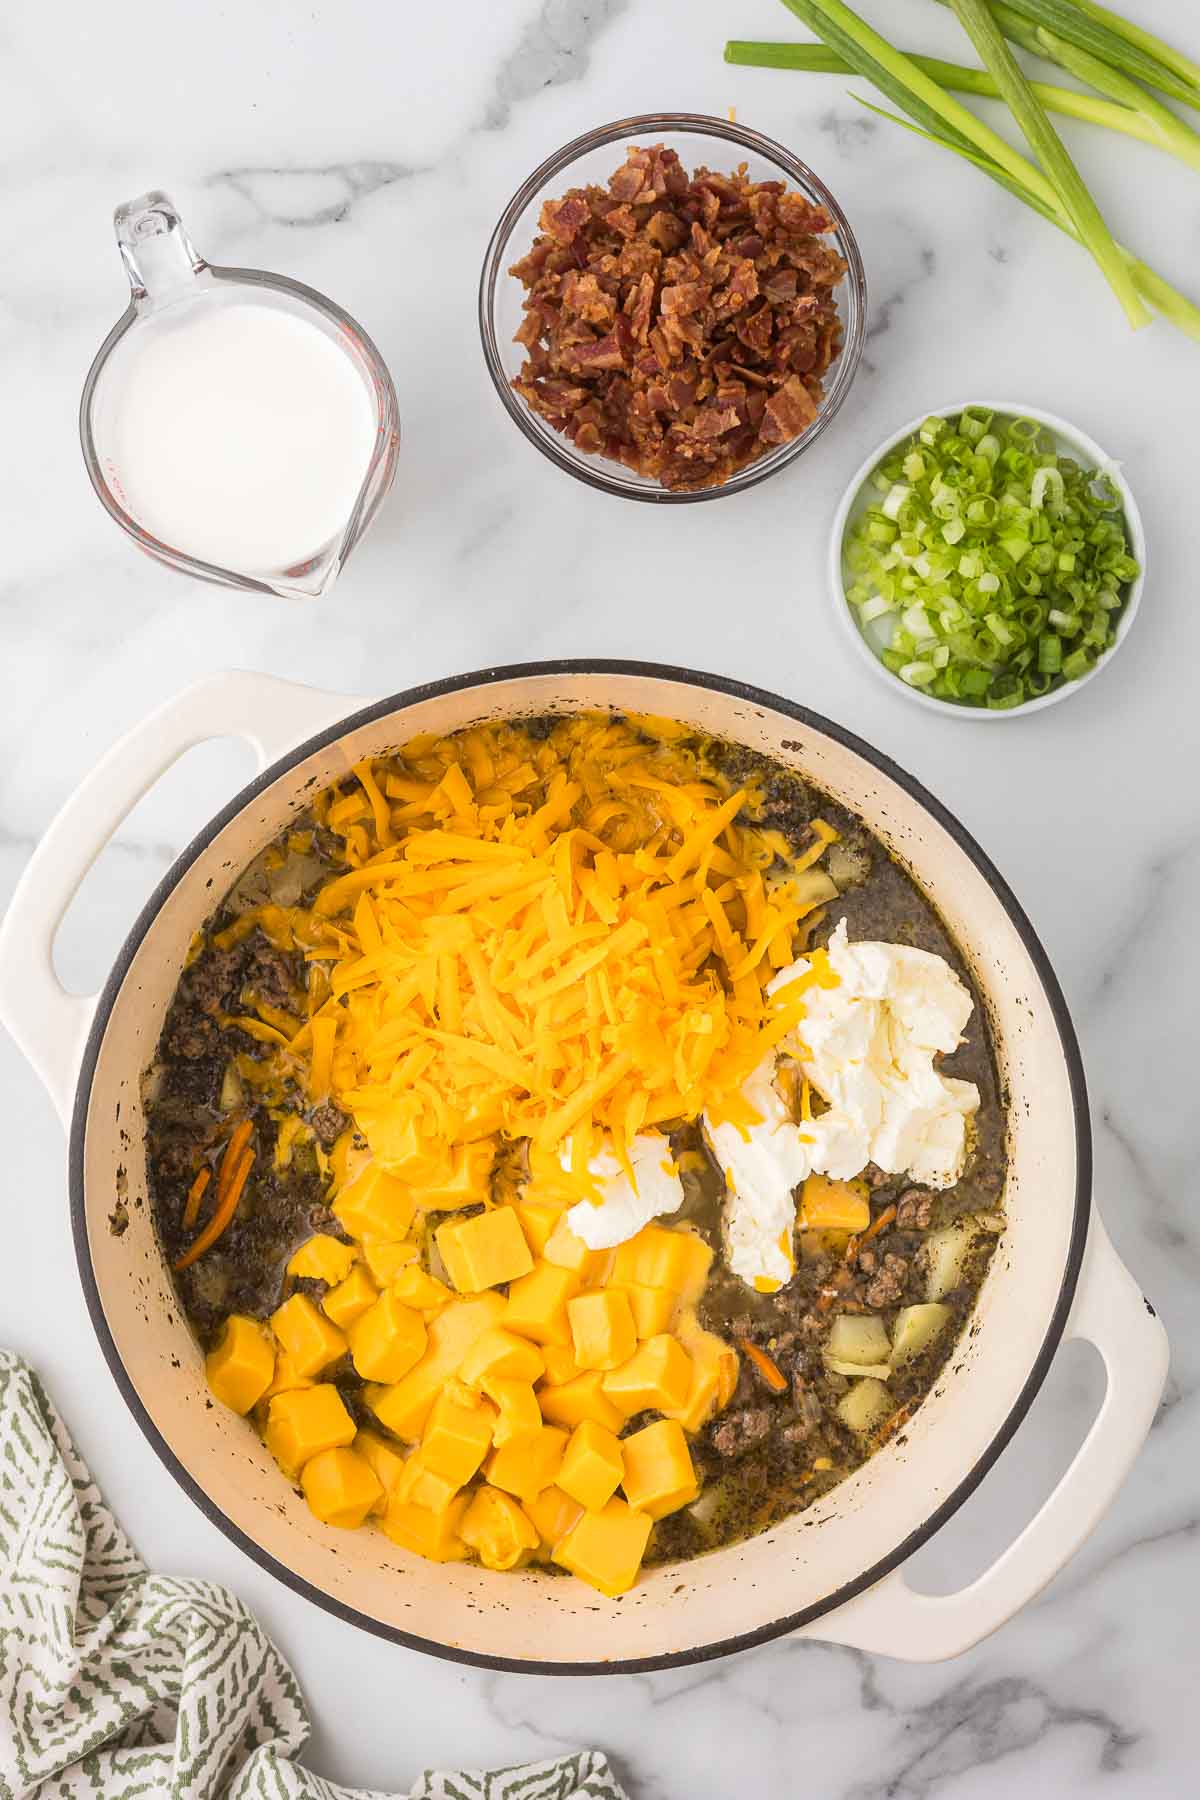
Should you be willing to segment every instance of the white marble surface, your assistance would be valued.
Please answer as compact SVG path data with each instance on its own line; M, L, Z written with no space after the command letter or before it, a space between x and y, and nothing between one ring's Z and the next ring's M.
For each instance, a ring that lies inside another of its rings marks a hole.
M1200 350L1159 325L1135 338L1082 255L976 173L856 108L841 81L724 67L724 36L800 36L773 0L470 0L455 7L248 0L233 7L11 3L0 40L5 152L0 373L8 432L0 612L0 900L9 894L35 839L97 754L150 707L203 672L233 664L366 693L501 660L588 653L685 660L775 688L862 732L928 782L978 835L1016 887L1055 960L1084 1042L1095 1111L1099 1197L1115 1241L1164 1314L1175 1350L1166 1407L1119 1501L1079 1557L1029 1611L958 1663L925 1669L796 1641L678 1674L556 1682L468 1671L384 1645L325 1616L271 1581L200 1517L152 1456L102 1368L78 1292L67 1226L63 1142L46 1098L7 1038L0 1038L0 1114L6 1146L0 1336L42 1369L115 1506L152 1563L225 1580L256 1607L293 1660L316 1710L312 1764L337 1779L399 1790L428 1762L503 1762L586 1741L611 1752L637 1800L781 1800L802 1789L832 1800L1114 1795L1160 1800L1196 1792L1200 1496L1200 1241L1194 1172L1200 732L1195 486ZM730 107L822 171L855 223L872 285L872 340L852 398L820 448L787 474L727 503L663 511L607 500L566 479L518 439L485 380L474 317L478 263L495 214L534 162L589 124L645 109ZM94 503L77 450L74 409L90 356L125 301L108 219L113 204L159 183L172 192L209 257L281 269L332 293L375 335L396 376L406 436L394 495L336 591L307 608L195 586L140 559ZM1152 567L1141 618L1117 666L1064 707L988 729L923 713L869 678L837 636L822 578L827 525L840 487L875 440L924 406L981 393L1038 403L1075 420L1124 461L1145 510ZM246 776L242 754L217 744L196 752L141 805L89 879L59 938L59 967L79 991L96 988L141 900L190 833ZM1064 1466L1096 1406L1100 1381L1084 1354L1066 1358L985 1487L919 1558L922 1581L948 1590L999 1551ZM1181 284L1200 267L1200 187L1163 157L1074 135L1122 233ZM949 49L956 26L927 0L878 0L899 41ZM1169 0L1125 0L1160 29L1184 28L1188 11Z

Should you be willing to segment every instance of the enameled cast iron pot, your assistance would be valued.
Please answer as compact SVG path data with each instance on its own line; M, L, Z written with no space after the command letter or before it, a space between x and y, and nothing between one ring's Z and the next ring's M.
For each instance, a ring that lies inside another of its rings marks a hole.
M640 1670L712 1656L792 1631L912 1659L949 1657L981 1639L1035 1595L1079 1546L1111 1502L1149 1427L1166 1375L1164 1330L1113 1251L1091 1202L1089 1122L1080 1056L1061 992L1033 930L1003 880L965 830L909 776L848 732L789 702L721 678L632 663L574 662L485 670L367 704L246 673L223 674L192 687L125 738L82 783L35 852L0 933L0 1015L45 1081L70 1131L70 1200L82 1283L103 1352L132 1413L167 1467L205 1513L250 1556L333 1613L399 1642L471 1663L541 1672ZM621 1602L606 1602L579 1583L532 1570L510 1575L410 1558L376 1531L336 1532L321 1526L280 1475L249 1423L207 1402L201 1355L178 1308L147 1205L139 1076L151 1059L188 944L237 874L323 786L421 731L445 732L486 719L587 707L667 715L781 759L855 811L910 871L952 930L984 997L1010 1099L1008 1225L981 1293L973 1327L908 1429L814 1507L745 1544L647 1574ZM70 997L54 977L50 953L58 923L83 874L138 797L193 743L236 734L255 745L263 772L187 847L141 914L99 999ZM1024 1416L1060 1342L1083 1336L1099 1347L1109 1381L1103 1405L1075 1460L1041 1510L999 1560L968 1588L947 1597L918 1596L905 1581L901 1565L973 1491ZM119 1195L126 1198L129 1228L114 1236L109 1220Z

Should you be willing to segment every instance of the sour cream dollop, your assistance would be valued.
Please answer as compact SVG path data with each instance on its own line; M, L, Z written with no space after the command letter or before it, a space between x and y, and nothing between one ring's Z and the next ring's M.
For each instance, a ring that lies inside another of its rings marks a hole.
M727 1181L726 1230L731 1268L750 1284L774 1286L790 1277L794 1188L813 1171L839 1179L853 1178L871 1161L888 1173L905 1173L924 1186L946 1188L960 1177L966 1157L967 1121L981 1103L976 1085L942 1075L934 1059L957 1049L973 1008L966 988L944 958L912 947L873 941L849 943L843 918L826 948L834 985L811 987L805 997L806 1014L793 1037L782 1044L828 1107L817 1118L795 1125L774 1086L775 1056L770 1057L745 1086L745 1094L763 1118L746 1129L705 1120L706 1133ZM777 974L770 987L775 991L811 971L806 958Z
M677 1211L685 1196L668 1139L660 1134L646 1133L635 1136L629 1152L634 1184L612 1151L605 1148L591 1158L588 1168L601 1190L600 1201L583 1200L572 1206L567 1213L568 1227L592 1249L610 1248L628 1240L654 1218ZM563 1149L563 1167L570 1167L570 1144Z

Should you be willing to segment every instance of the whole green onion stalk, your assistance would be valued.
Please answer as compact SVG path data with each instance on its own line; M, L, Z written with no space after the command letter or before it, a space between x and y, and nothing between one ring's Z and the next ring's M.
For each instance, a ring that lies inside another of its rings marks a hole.
M950 94L932 75L877 33L841 0L782 0L848 67L867 79L908 118L898 121L970 162L1077 241L1084 242L1054 187L1044 174ZM1124 248L1117 246L1118 254L1139 294L1180 330L1200 341L1200 308Z

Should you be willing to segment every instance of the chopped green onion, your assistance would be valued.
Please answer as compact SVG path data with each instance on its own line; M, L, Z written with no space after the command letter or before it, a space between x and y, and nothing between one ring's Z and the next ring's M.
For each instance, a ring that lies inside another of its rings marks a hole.
M978 456L963 464L956 452L983 416L923 423L912 440L885 456L868 488L892 492L891 475L919 450L925 472L904 485L905 532L885 542L879 537L880 509L872 504L855 518L844 543L848 604L885 666L910 686L957 705L1009 709L1089 672L1114 640L1130 584L1138 573L1111 478L1059 454L1045 428L1030 420L987 421L999 441L1018 454L1024 472ZM958 534L952 548L945 541L950 530Z

